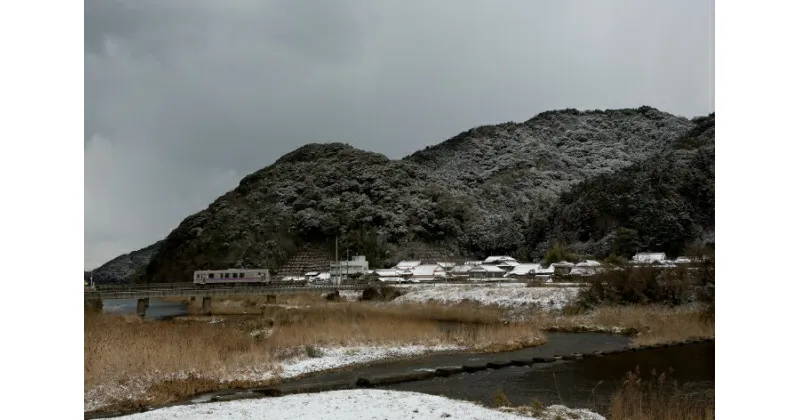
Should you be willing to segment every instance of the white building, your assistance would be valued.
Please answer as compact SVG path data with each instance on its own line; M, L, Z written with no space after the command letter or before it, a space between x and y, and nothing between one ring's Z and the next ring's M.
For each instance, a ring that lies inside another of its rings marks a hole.
M641 263L648 264L661 263L667 260L666 254L662 252L663 253L638 253L633 256L632 261L634 263L643 264Z
M353 274L365 274L370 270L365 256L355 256L349 261L340 261L331 263L330 270L330 276L334 284L341 284L341 280Z

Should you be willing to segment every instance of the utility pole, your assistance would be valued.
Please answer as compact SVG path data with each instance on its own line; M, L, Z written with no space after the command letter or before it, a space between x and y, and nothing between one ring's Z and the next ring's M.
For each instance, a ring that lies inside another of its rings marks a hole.
M346 266L346 278L349 278L349 247L346 252L347 257Z
M341 266L340 262L338 258L338 236L336 236L335 243L335 255L337 271L336 278L336 284L340 284L340 276Z

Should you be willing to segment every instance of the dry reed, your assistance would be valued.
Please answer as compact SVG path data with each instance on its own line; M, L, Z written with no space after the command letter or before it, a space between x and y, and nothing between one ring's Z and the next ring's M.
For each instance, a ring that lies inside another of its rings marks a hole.
M585 326L612 331L617 331L632 328L640 333L634 338L634 345L647 345L681 341L692 338L707 338L714 337L715 329L713 320L706 317L703 309L695 306L683 306L673 307L654 305L626 305L622 306L602 306L582 314L558 316L544 313L533 316L538 322L568 329Z
M502 312L492 308L478 308L471 305L382 305L369 302L350 302L342 303L316 302L314 306L290 308L271 305L257 316L234 316L222 322L210 323L207 318L195 317L204 321L173 320L169 321L148 321L132 316L116 316L101 314L85 314L84 329L85 390L113 387L132 388L134 383L146 392L112 401L112 406L121 407L146 397L149 404L169 402L198 393L229 386L244 386L269 383L272 377L264 373L274 372L281 361L306 353L303 348L374 345L385 346L450 344L485 351L501 351L541 344L546 340L539 330L526 323L509 323L500 321Z
M709 420L714 418L714 389L692 392L688 392L679 388L677 384L669 380L666 373L651 372L652 378L648 380L641 377L638 367L634 372L628 372L621 388L614 393L607 415L610 419L631 420Z

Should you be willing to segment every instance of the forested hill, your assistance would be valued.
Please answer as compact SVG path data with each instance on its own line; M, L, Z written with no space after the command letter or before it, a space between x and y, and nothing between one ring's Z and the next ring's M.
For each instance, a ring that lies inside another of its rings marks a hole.
M278 159L275 163L243 178L238 187L215 200L208 208L188 217L164 239L147 267L140 267L138 281L188 281L194 269L236 266L265 266L276 270L304 243L333 245L333 238L340 237L339 248L366 254L372 268L393 264L410 245L419 244L441 248L452 254L477 257L500 253L515 255L523 259L539 258L550 242L561 239L587 249L600 250L615 228L637 229L637 223L650 220L640 214L632 221L610 214L593 215L584 209L593 189L609 186L581 182L596 179L606 183L616 183L614 174L637 169L636 163L656 164L664 156L698 155L695 136L701 120L692 121L649 108L580 112L575 110L547 111L527 121L475 128L398 161L338 143L306 145ZM710 219L713 230L713 119L711 115L711 214L700 204L688 211L693 232L702 231ZM569 217L559 218L554 211L561 207L582 217L577 228ZM586 229L583 224L615 217L605 229ZM648 241L655 233L641 228L637 242ZM674 230L674 223L649 229ZM682 219L680 237L686 237L686 222ZM630 191L632 197L644 191Z
M663 251L672 256L682 253L687 245L694 241L713 244L715 220L715 114L695 119L693 128L665 151L635 164L612 173L594 177L572 188L560 196L547 220L534 235L533 241L541 243L544 239L570 244L574 252L595 255L630 255L638 251Z

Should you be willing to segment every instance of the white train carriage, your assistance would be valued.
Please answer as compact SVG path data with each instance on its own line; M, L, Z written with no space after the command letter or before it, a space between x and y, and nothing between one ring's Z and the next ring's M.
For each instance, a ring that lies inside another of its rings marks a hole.
M270 277L268 269L235 269L213 270L199 270L194 272L193 282L196 284L236 284L259 283L266 284L270 283Z

